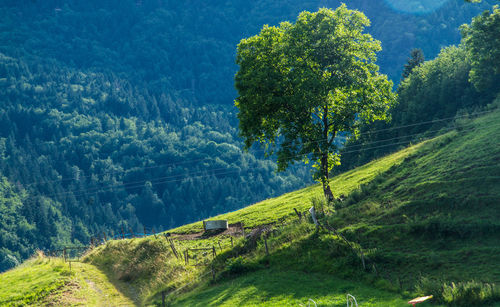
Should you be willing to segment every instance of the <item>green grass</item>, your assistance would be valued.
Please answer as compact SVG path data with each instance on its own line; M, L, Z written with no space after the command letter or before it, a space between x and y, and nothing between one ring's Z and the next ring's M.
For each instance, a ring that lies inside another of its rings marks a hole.
M20 266L4 273L0 275L0 306L17 306L36 305L50 295L60 289L71 280L72 275L67 265L62 260L40 257L36 257L27 261Z
M375 249L372 254L383 269L412 285L414 276L428 276L433 278L454 281L477 280L487 282L500 282L500 266L496 265L500 260L500 249L498 245L500 225L500 129L500 112L495 112L474 120L470 120L467 124L476 128L472 131L454 131L427 142L400 164L377 176L374 180L355 191L345 203L337 204L336 214L330 217L330 223L336 226L349 238L360 243L366 250Z
M343 194L350 195L346 201L337 203L327 211L334 213L322 219L338 229L355 246L362 249L370 264L376 265L376 271L370 266L365 273L360 269L361 263L357 255L351 252L339 238L327 232L312 233L306 226L287 226L268 239L269 256L265 255L263 240L259 241L252 251L243 253L244 260L239 262L238 271L254 272L235 276L230 273L236 254L227 256L225 265L231 266L222 275L222 282L215 286L196 289L177 303L216 305L281 305L306 303L305 296L293 297L299 290L314 288L314 282L302 282L298 290L292 285L281 293L261 290L256 284L272 284L275 277L261 270L266 267L279 271L283 280L298 278L293 274L325 274L342 278L341 284L355 283L361 287L392 291L393 298L398 293L428 295L418 286L423 278L428 278L448 289L455 288L456 302L448 295L448 304L460 304L457 297L462 296L464 301L472 299L468 304L498 304L498 293L475 301L473 290L451 286L453 281L461 285L473 284L478 289L498 288L496 284L500 279L500 249L498 245L500 225L500 135L500 112L496 111L480 118L460 121L467 129L459 129L378 160L334 178L331 183L336 195ZM311 199L322 192L317 185L250 206L244 209L216 217L227 219L231 222L242 221L249 227L270 223L281 217L294 218L293 208L303 210L311 206ZM200 224L190 224L174 231L199 231ZM372 298L380 301L379 305L390 306L384 299L382 294L371 294ZM336 297L330 297L323 302L332 305L340 304Z
M282 218L295 218L294 208L301 212L310 208L312 199L323 194L321 186L317 184L312 186L271 199L265 200L236 211L219 215L208 220L226 219L230 223L243 222L246 228L253 228L260 225L270 224ZM401 163L406 157L417 151L421 144L407 148L394 154L374 161L363 166L347 172L335 177L331 180L331 185L335 195L347 195L354 190L360 185L371 181L379 174L386 171L390 168ZM174 233L191 233L203 231L202 221L186 225L167 231Z
M72 262L70 267L69 263L59 258L46 257L40 254L17 267L0 275L0 306L39 306L43 305L58 306L72 306L76 305L93 306L131 306L135 303L118 291L105 275L94 266L82 263Z
M307 305L309 299L313 300L320 306L345 306L347 293L354 295L360 306L405 306L409 299L403 298L398 294L381 290L355 282L346 281L331 275L318 273L305 273L301 271L282 271L270 269L253 272L239 278L204 287L181 297L171 306L294 306ZM421 304L422 307L429 306Z
M106 244L96 248L84 257L84 262L95 266L108 275L109 278L116 287L120 289L131 299L140 304L147 304L152 296L164 290L168 291L181 285L186 283L190 280L195 279L199 272L197 267L189 266L185 266L181 254L181 259L176 259L171 249L163 235L156 238L151 237L138 239L119 240L111 241ZM184 251L185 247L176 242L176 246L180 254Z

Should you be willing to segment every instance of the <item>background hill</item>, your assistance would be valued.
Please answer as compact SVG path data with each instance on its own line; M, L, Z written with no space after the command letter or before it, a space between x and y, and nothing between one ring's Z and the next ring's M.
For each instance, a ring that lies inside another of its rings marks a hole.
M237 135L237 121L232 103L235 93L233 85L235 47L241 38L256 34L263 24L275 24L284 20L294 20L299 11L338 6L339 1L216 1L209 5L199 1L132 0L120 1L5 1L0 4L0 169L8 210L0 212L2 219L12 219L12 224L3 223L0 230L0 270L4 270L33 253L35 248L54 248L70 243L88 243L92 234L104 231L117 232L122 227L138 230L144 226L165 229L242 207L247 204L288 192L311 183L308 169L298 166L285 173L274 174L275 165L257 148L247 153L241 152L242 145ZM421 47L429 58L434 57L442 46L458 42L460 37L457 27L488 6L487 0L477 6L449 0L428 13L414 7L411 1L392 7L391 2L355 1L349 2L349 7L363 10L372 21L371 34L381 41L384 49L379 58L380 69L397 82L403 65L412 47ZM374 156L365 152L367 156L345 164L347 168L367 161ZM458 104L443 114L452 116L461 107L470 105ZM421 101L430 101L423 95ZM442 115L431 111L432 116Z
M463 116L453 123L450 131L332 178L335 195L345 194L345 199L328 206L321 201L321 185L316 185L261 202L237 211L214 217L232 222L243 222L253 234L246 238L235 238L233 248L229 236L223 235L186 240L185 235L201 230L201 222L173 229L169 238L181 253L188 248L216 247L217 257L190 252L189 265L174 256L170 243L163 235L141 238L110 241L95 248L86 255L83 263L73 263L73 271L69 273L68 264L54 258L40 257L0 276L0 281L9 281L9 286L0 295L12 303L27 302L35 303L56 300L66 303L81 299L85 290L90 293L81 303L96 304L98 289L112 300L140 305L160 304L162 291L172 306L279 306L305 304L312 298L321 306L344 305L346 293L352 293L363 306L400 306L416 295L434 295L433 305L462 306L498 306L500 299L500 280L498 239L500 192L500 169L497 162L500 155L499 123L500 117L498 100L483 111L482 116ZM309 218L299 220L293 209L302 212L312 205L316 206L322 227L317 231ZM49 288L48 283L30 283L26 277L45 269L44 279L60 283L60 288ZM216 276L213 282L211 268L215 268ZM205 261L212 265L194 266ZM15 288L29 289L18 293ZM32 300L36 293L40 297Z

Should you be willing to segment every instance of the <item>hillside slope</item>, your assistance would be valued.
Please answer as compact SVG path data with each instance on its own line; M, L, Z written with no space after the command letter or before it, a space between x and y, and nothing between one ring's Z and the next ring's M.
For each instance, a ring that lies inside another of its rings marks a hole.
M414 295L434 294L434 303L463 306L485 305L496 306L500 303L499 235L500 225L500 111L492 108L479 118L462 118L451 124L452 131L410 147L334 178L332 182L336 196L348 195L343 201L321 208L321 186L313 186L253 205L241 210L215 217L228 219L230 223L243 222L250 237L231 240L227 235L205 236L191 240L200 229L200 223L191 224L170 231L176 249L181 252L189 248L216 247L217 255L213 261L210 253L190 253L190 265L185 265L185 260L174 256L170 244L163 235L136 239L111 241L92 250L84 259L85 264L107 275L107 283L120 290L127 300L139 305L161 304L161 292L172 305L216 306L281 306L307 304L308 299L314 299L320 306L345 305L346 293L354 294L362 306L401 306ZM317 230L310 221L298 220L293 208L303 212L313 203L319 211L320 221L325 227ZM194 266L204 261L212 266ZM360 254L367 265L363 270ZM216 273L212 281L212 267Z
M271 301L284 294L271 291L260 293L253 290L269 283L275 277L271 271L288 272L289 276L282 278L280 288L292 289L291 296L309 288L309 297L315 293L328 306L339 303L336 291L363 295L364 291L343 286L338 286L323 294L313 289L338 277L397 291L403 294L433 294L436 302L461 306L500 305L500 271L499 267L500 193L500 112L495 111L476 119L461 119L456 121L454 130L436 138L427 141L334 178L337 195L348 192L349 196L343 201L337 201L333 212L322 218L322 223L334 228L356 248L363 252L367 267L362 271L360 258L344 250L345 242L324 229L317 234L302 230L297 226L287 226L284 231L268 236L267 243L271 251L266 256L264 244L260 243L254 252L246 256L246 269L255 265L260 268L254 275L263 276L270 273L273 278L249 282L254 277L243 276L215 286L205 286L190 293L178 301L179 307L186 303L207 304L227 300L235 305L258 301L260 297ZM308 201L314 190L319 191L320 187L312 187L286 195L288 203L284 206L291 210L294 206L305 208L311 205ZM266 202L224 216L228 218L245 219L253 208L262 213ZM371 292L376 307L392 305L379 296ZM308 274L326 274L331 277L323 276L320 283L315 284L315 278ZM297 272L302 273L300 285L292 286ZM271 208L279 198L267 202ZM279 304L287 305L289 301L282 299ZM229 271L233 268L230 260Z

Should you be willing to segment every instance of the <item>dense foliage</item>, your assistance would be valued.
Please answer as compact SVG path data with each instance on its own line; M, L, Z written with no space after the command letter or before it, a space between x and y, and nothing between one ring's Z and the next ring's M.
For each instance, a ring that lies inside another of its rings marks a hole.
M500 29L497 25L498 8L493 15L487 11L480 16L475 18L471 26L464 25L464 40L460 45L443 48L436 58L418 65L414 65L416 56L412 54L406 67L413 67L406 77L398 86L398 104L391 111L392 121L388 123L378 123L363 126L360 139L352 140L344 150L346 154L344 169L365 163L374 158L395 150L412 142L441 132L445 129L452 127L454 123L453 116L462 116L466 113L479 113L499 93L498 80L498 61L494 61L498 48L483 48L495 43L494 37L499 37ZM479 48L475 45L483 43L483 47Z
M295 23L284 22L278 27L264 26L260 34L241 41L237 50L237 62L240 68L235 77L235 84L239 94L234 103L238 108L239 127L248 149L254 142L270 144L271 150L277 149L278 168L284 171L292 162L312 160L317 171L314 177L322 182L325 196L334 198L328 182L331 169L338 164L338 145L335 141L338 135L355 132L361 120L371 122L378 119L384 119L395 98L392 88L393 84L383 75L378 72L379 68L375 63L377 52L381 50L380 43L363 30L371 23L362 12L347 9L344 4L335 10L323 9L313 13L305 11L300 14Z
M500 41L498 37L500 34L500 9L497 4L492 11L487 10L480 15L474 18L470 25L463 25L462 30L465 44L472 60L471 66L470 79L477 89L481 90L500 91Z
M3 81L3 107L0 111L0 168L3 175L16 182L19 191L25 191L21 216L36 228L36 247L52 248L55 241L69 243L70 239L62 240L66 233L76 243L87 243L91 234L104 230L120 231L121 226L138 230L145 226L159 230L238 208L246 204L305 185L307 172L274 174L275 163L262 159L261 152L243 153L236 132L234 117L226 107L207 106L199 107L186 106L164 95L160 96L158 102L143 89L135 88L127 81L101 73L88 73L59 68L39 61L35 67L26 62L2 55L0 68L9 75ZM65 229L59 231L55 227L63 216ZM150 116L165 120L144 120ZM58 212L40 216L46 210Z
M266 0L248 1L242 0L205 2L196 0L190 1L156 0L88 0L84 2L55 0L33 1L4 0L0 8L0 26L3 30L0 34L0 52L16 57L35 55L56 59L62 63L79 69L94 68L100 71L108 69L126 76L135 83L144 84L152 94L160 94L171 87L187 96L196 97L201 105L209 102L231 104L235 94L232 84L234 74L237 68L234 62L235 47L241 38L256 34L263 24L275 25L284 20L293 20L303 10L315 11L321 7L337 8L341 2L337 0L274 1ZM468 4L461 0L452 0L426 14L410 15L392 9L388 1L351 0L348 4L350 9L360 9L373 22L369 33L382 42L383 51L379 54L379 62L383 73L389 74L390 79L398 80L407 55L412 48L421 48L428 58L433 58L441 47L456 43L460 38L458 27L489 6L494 0L484 1L480 4ZM397 9L415 6L415 1L398 1Z

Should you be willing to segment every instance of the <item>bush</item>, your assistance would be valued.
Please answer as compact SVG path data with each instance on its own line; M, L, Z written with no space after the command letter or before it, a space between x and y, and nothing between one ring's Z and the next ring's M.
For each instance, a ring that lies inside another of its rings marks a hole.
M311 198L311 203L314 208L315 206L316 212L320 218L322 216L327 212L324 211L328 211L328 206L327 201L325 197L321 195L317 195Z
M233 275L238 275L249 272L254 271L258 269L258 265L249 261L241 256L236 257L231 259L228 259L227 268L228 272Z

